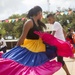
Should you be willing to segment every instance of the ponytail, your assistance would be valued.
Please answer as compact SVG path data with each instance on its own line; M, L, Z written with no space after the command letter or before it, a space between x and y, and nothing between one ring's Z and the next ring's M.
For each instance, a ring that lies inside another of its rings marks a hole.
M46 29L46 25L42 22L40 20L36 21L38 22L39 27L42 32L44 27L45 30Z
M30 9L27 15L27 16L30 20L31 16L32 18L34 13L33 11L35 10L32 9L34 8Z

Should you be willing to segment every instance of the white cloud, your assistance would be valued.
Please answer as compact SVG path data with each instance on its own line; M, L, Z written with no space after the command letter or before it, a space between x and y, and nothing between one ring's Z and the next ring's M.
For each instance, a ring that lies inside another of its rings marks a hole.
M59 9L67 8L71 8L75 7L75 3L74 5L75 1L75 0L50 0L50 7L51 11L55 11L59 6L61 8Z
M37 0L30 0L28 3L28 0L23 0L22 3L27 7L25 7L27 11L33 7L37 5L41 6L44 10L46 5L47 8L47 1L45 0L39 0L41 1Z
M21 14L26 12L30 9L36 5L37 5L41 6L44 11L49 9L48 8L47 0L0 0L0 20L5 19L12 15L13 14L17 14L15 13L20 14ZM59 8L60 6L60 9L64 8L68 8L71 7L71 8L75 7L75 3L74 5L75 1L75 0L49 0L50 2L50 6L49 10L52 11L56 11L58 6Z

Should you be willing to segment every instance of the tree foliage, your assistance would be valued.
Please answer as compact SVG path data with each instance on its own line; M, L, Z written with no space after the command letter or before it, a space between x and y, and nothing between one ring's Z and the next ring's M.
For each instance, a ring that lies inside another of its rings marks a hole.
M9 36L9 35L13 36L13 40L16 36L16 38L19 38L22 32L23 26L26 20L22 21L21 18L25 17L26 19L27 14L23 13L25 14L19 15L20 14L15 14L9 17L8 19L15 19L19 18L20 19L16 22L17 21L13 22L9 22L11 23L5 22L0 23L0 33L2 33L5 37L6 35ZM64 14L62 15L58 14L60 15L55 15L56 20L59 21L66 31L67 31L68 28L73 28L75 31L75 12L71 12L73 13L69 15ZM48 13L49 12L45 11L42 13L45 15L43 19L41 20L45 23L47 23L47 22L46 18L45 18ZM51 12L54 14L56 13Z

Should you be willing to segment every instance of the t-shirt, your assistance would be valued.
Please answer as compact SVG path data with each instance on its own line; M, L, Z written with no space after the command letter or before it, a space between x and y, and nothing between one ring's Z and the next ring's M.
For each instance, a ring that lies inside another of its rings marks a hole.
M54 31L56 31L54 36L59 39L65 41L65 39L62 26L61 25L59 22L55 22L54 25Z
M4 38L1 38L0 41L1 44L3 41L3 45L0 46L0 48L4 48L3 47L7 46L5 41Z
M46 30L43 31L54 31L54 27L53 24L51 24L47 23L46 26L47 27Z

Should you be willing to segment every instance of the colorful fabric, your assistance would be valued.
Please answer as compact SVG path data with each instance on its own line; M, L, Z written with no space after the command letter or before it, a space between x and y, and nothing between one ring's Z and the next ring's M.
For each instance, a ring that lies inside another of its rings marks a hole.
M25 66L18 63L12 60L8 59L0 59L0 66L1 70L0 71L0 75L51 75L60 69L61 65L61 64L55 61L53 61L49 62L49 61L39 66L34 67L32 66L33 67L27 66Z
M73 44L73 40L69 38L66 38L66 42L67 41L71 44Z
M34 33L40 36L44 42L50 45L58 47L57 48L57 54L58 56L69 57L73 57L72 47L71 46L68 42L60 40L56 38L52 35L48 33L46 33L35 31Z
M9 51L9 52L2 54L0 54L0 66L1 70L0 71L0 75L2 74L3 75L51 75L53 74L61 68L62 64L58 62L54 61L56 60L51 61L49 61L57 56L57 48L54 46L49 45L45 43L43 43L43 41L41 39L37 40L30 40L26 39L24 42L24 44L20 46L16 46Z
M29 66L37 66L42 64L46 62L51 59L52 59L57 56L56 54L56 50L53 46L53 49L51 46L51 50L49 46L46 47L47 51L45 52L34 53L23 47L17 46L13 48L8 52L2 55L3 58L7 58L15 61L21 64Z
M40 37L38 40L25 39L23 45L21 45L21 47L25 47L26 48L32 52L45 52L46 50L46 49L45 45L41 39Z

